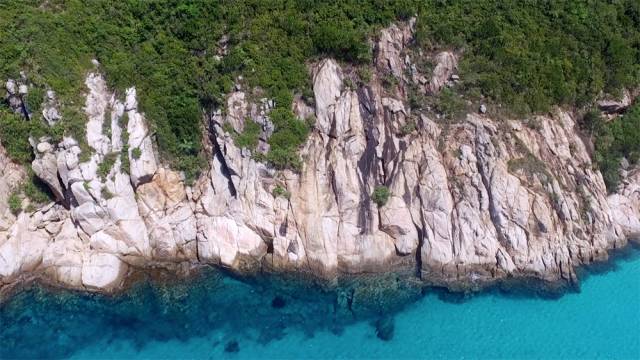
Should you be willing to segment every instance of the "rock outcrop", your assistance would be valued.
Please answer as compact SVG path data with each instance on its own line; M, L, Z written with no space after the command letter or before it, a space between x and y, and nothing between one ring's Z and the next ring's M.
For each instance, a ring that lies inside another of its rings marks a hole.
M355 90L342 86L345 71L335 60L325 59L311 67L315 108L296 100L293 109L302 120L314 113L317 122L300 151L303 166L300 171L278 171L258 161L249 150L236 147L227 124L240 133L248 119L261 125L264 144L273 128L268 119L270 100L255 105L239 90L229 96L227 114L217 111L208 120L209 169L193 184L187 187L180 174L158 163L144 114L138 112L135 88L127 90L124 102L118 100L98 73L87 76L87 141L91 154L83 154L76 139L66 138L56 145L43 138L34 142L34 171L52 188L58 202L14 217L0 202L0 285L13 283L29 273L69 287L106 290L118 287L131 270L158 266L214 264L242 273L265 271L297 273L333 282L342 275L396 271L411 272L427 284L466 290L510 278L531 277L554 283L576 282L575 267L608 258L607 250L625 246L627 239L640 236L640 171L631 171L615 194L608 195L601 175L594 168L572 113L557 108L550 116L537 116L535 129L515 120L494 119L484 114L469 114L462 121L443 124L433 114L408 108L404 88L414 81L427 93L438 93L455 71L457 60L453 53L435 54L433 76L429 81L417 72L405 48L412 40L412 23L384 29L378 45L377 69L398 76L400 92L385 90L378 77ZM0 152L0 198L6 198L11 188L21 178L20 171ZM386 202L374 201L372 194L377 187L389 190ZM130 169L122 168L122 159L129 159Z

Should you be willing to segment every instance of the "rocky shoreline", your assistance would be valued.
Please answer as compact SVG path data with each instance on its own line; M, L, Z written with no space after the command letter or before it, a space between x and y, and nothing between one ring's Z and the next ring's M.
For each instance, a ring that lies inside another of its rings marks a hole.
M627 169L616 193L608 195L602 176L591 161L590 144L580 137L576 122L579 114L561 109L524 120L506 118L483 107L460 118L451 118L428 109L412 109L409 99L412 90L431 97L456 80L458 54L447 52L432 55L435 66L429 78L419 72L412 59L413 21L383 29L376 47L376 66L368 82L354 86L355 69L327 58L310 66L314 97L313 104L295 98L292 109L300 119L315 123L300 152L302 163L300 170L277 170L258 161L275 127L268 116L274 105L270 99L254 99L238 87L228 98L225 112L215 111L205 116L208 169L194 184L186 184L183 176L160 162L144 113L139 111L135 87L127 90L124 99L108 88L98 65L86 78L87 154L77 139L66 137L58 143L49 138L30 139L36 156L31 168L56 196L56 202L30 211L26 199L17 217L5 202L0 202L0 293L33 276L67 288L105 292L121 290L129 274L156 268L191 268L209 264L246 276L259 273L292 274L331 286L362 274L409 273L425 284L458 291L477 290L487 285L529 278L538 279L544 284L576 284L576 267L607 260L609 250L621 248L640 234L640 169ZM10 161L0 146L0 199L6 199L26 173ZM232 129L240 134L248 120L257 123L261 130L258 146L253 151L236 146ZM51 94L43 116L55 124L55 94ZM6 83L10 102L18 105L15 80ZM372 194L380 187L388 193L384 201L377 201ZM385 84L388 75L395 76L396 84Z

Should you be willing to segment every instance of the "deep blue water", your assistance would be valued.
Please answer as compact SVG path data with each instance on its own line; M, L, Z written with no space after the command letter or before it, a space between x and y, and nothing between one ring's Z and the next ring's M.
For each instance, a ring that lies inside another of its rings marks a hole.
M0 307L0 358L201 358L492 358L559 358L588 359L593 358L640 359L640 250L631 250L606 268L585 277L579 293L569 293L556 299L488 292L463 299L428 289L423 291L392 276L375 283L346 284L338 295L297 284L277 285L266 280L253 284L241 282L214 270L206 271L196 279L171 285L143 283L123 295L112 297L61 291L52 291L37 287L21 292ZM391 339L384 341L376 336L376 324Z

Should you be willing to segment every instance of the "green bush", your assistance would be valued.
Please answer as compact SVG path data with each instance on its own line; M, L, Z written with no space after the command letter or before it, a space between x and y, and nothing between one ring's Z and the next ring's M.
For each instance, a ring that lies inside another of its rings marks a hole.
M257 146L259 141L259 137L261 132L261 126L250 118L246 118L244 122L244 131L240 134L235 135L235 144L240 147L245 147L253 151Z
M388 188L385 186L376 186L371 196L372 200L379 206L382 206L386 204L390 196L390 192Z
M627 159L631 165L639 164L640 158L640 104L636 104L623 115L610 122L605 122L596 111L592 111L586 114L581 123L583 127L593 132L595 138L594 142L595 148L595 161L603 176L607 189L611 192L616 190L620 181L620 162L623 157Z
M603 91L616 94L622 87L633 87L640 79L640 3L636 0L606 1L540 1L532 2L479 0L470 2L429 0L419 7L416 38L419 45L428 51L456 48L465 49L459 65L464 92L476 88L481 89L482 94L520 114L548 110L554 103L583 106L589 103Z
M301 162L297 153L298 148L306 140L309 130L307 123L297 119L289 108L277 108L271 111L270 116L275 128L273 133L269 140L270 150L267 156L267 160L276 168L281 168L301 169Z
M302 163L298 154L293 150L286 148L272 148L266 156L266 160L273 166L278 169L290 169L298 171L302 169Z
M9 196L8 203L10 211L15 215L18 215L22 209L21 206L21 200L19 194L14 192Z
M33 159L33 151L28 139L30 135L40 135L44 126L41 122L37 120L27 121L20 116L12 113L8 110L0 110L0 139L10 158L21 164L30 164Z
M287 199L289 199L291 194L282 186L281 185L277 185L273 190L272 195L275 197L283 197Z
M120 168L123 173L129 173L130 169L130 161L128 152L129 148L128 141L129 143L129 134L127 129L128 125L129 118L127 113L125 112L119 120L119 125L122 130L121 135L121 140L123 145L120 154L120 158L121 164Z
M97 173L97 175L104 179L109 173L113 167L117 158L120 155L116 153L112 153L105 155L102 161L98 166Z
M48 185L43 182L40 178L38 178L30 167L27 167L27 176L26 180L22 186L22 190L26 197L30 199L33 204L42 205L54 200L55 198Z
M40 113L45 94L45 90L40 87L31 87L26 97L26 101L27 107L32 114L33 119L41 117Z
M101 195L105 200L109 200L113 198L114 196L114 194L110 192L106 186L103 186L101 189Z
M408 135L416 130L416 124L415 120L411 119L408 119L406 123L400 128L400 136L404 136Z
M86 118L82 112L85 74L93 69L92 58L99 60L108 82L120 95L128 85L138 88L140 109L144 112L156 137L162 160L191 176L196 176L203 165L201 142L202 112L221 107L236 78L241 74L246 89L262 88L265 96L276 100L277 107L288 110L294 93L309 94L309 78L306 65L321 55L361 64L363 69L371 63L371 50L367 40L392 21L418 14L416 43L428 52L456 48L464 49L459 68L462 79L460 91L468 95L478 93L519 113L547 110L553 104L586 105L603 91L614 94L624 87L634 86L640 79L640 6L636 0L534 2L479 0L473 2L432 0L372 1L347 0L336 2L302 0L294 1L208 1L170 0L160 3L152 1L85 1L75 0L50 2L9 0L0 4L0 78L18 78L20 70L25 70L32 85L27 101L30 108L37 109L48 86L56 91L61 105L62 123L55 129L43 128L57 140L63 133L74 136L80 143L82 160L86 160L90 152L84 139ZM29 151L24 141L31 131L40 130L13 123L8 131L6 114L2 114L2 140L9 143L11 156L24 163L30 161ZM297 161L286 154L284 150L296 150L296 145L281 147L282 140L299 135L288 133L276 139L271 161L279 166ZM223 33L228 35L228 54L221 59L215 59ZM394 87L393 80L387 78L387 86ZM8 140L7 133L20 139ZM366 83L366 75L360 73L360 79Z
M467 107L465 102L456 92L449 88L444 88L438 96L434 106L436 111L443 115L445 120L450 121L456 121L461 119L467 111Z
M336 21L334 20L320 24L314 28L312 35L313 42L317 52L348 61L359 62L368 62L371 58L371 51L365 39L364 34L354 29L351 21Z
M141 151L139 147L133 148L131 154L133 159L137 160L140 159L141 155Z

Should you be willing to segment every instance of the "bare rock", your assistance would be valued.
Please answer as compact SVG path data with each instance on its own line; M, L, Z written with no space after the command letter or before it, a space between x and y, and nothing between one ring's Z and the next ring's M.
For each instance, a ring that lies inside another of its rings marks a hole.
M387 28L383 29L380 33L380 37L376 47L378 49L376 62L379 68L383 70L388 71L397 78L404 78L404 64L401 50L413 40L413 35L416 19L412 18L405 24L394 24Z
M58 169L56 156L52 152L47 152L37 157L32 162L32 168L35 174L43 181L47 184L52 191L57 201L65 201L64 190L58 178Z
M435 60L435 67L433 71L431 79L429 83L428 89L431 94L437 94L445 85L453 73L456 72L458 60L455 54L449 51L444 51L436 55Z
M331 130L331 124L332 120L330 117L332 107L336 104L336 101L340 95L342 84L342 71L337 63L331 59L327 59L318 64L318 68L313 78L313 86L316 104L316 115L317 121L316 125L318 129L325 134L329 134Z
M145 182L150 180L157 169L157 163L153 147L153 143L150 137L147 126L142 115L136 109L131 107L137 104L135 87L127 90L127 97L125 109L131 109L127 111L129 122L128 120L127 130L129 134L129 156L131 180L134 186L138 186L141 182ZM136 158L132 154L135 148L140 150L140 156Z
M237 91L232 93L231 93L227 100L227 113L226 120L233 128L237 133L242 133L244 129L244 121L248 114L248 105L245 99L245 93L241 91Z
M105 253L91 253L86 256L83 262L82 269L82 284L87 287L92 288L101 289L103 290L113 288L119 285L127 270L127 265L114 255Z
M628 90L624 90L622 98L617 100L615 99L605 99L597 101L598 108L605 113L610 114L614 114L623 112L632 104L633 100Z

